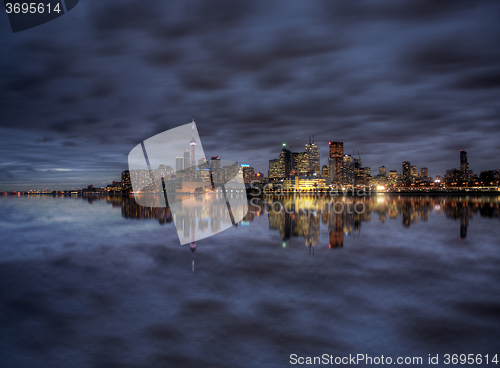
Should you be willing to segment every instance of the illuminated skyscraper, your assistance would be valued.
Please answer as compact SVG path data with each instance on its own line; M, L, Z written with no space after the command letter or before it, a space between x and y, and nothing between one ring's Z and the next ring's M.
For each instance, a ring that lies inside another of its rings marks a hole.
M344 155L343 159L342 172L342 184L345 185L353 185L354 183L355 174L354 170L354 166L351 155Z
M127 190L131 189L132 185L131 184L130 171L128 170L126 170L122 172L122 188L123 190Z
M243 175L244 182L245 184L249 184L253 181L255 180L255 171L253 167L249 167L249 165L242 164L241 166Z
M423 166L420 170L420 175L419 173L420 178L425 179L427 179L429 175L428 174L428 169L424 167Z
M279 177L280 175L280 160L278 159L272 159L274 160L269 160L269 170L268 175L269 179L275 179Z
M320 151L319 147L315 144L314 140L314 136L313 134L313 139L310 143L305 146L305 151L308 157L309 161L309 168L308 172L310 173L314 173L319 176L320 174Z
M385 177L387 177L387 173L386 168L385 166L381 166L380 168L379 166L379 175L381 175Z
M410 171L411 179L412 181L416 179L418 175L418 170L416 165L414 165L410 167Z
M402 180L404 183L408 183L411 181L410 162L411 161L404 161L402 165Z
M329 164L334 164L335 166L335 178L338 182L340 179L342 174L343 156L343 142L329 142Z
M470 179L469 170L469 165L467 161L467 152L462 150L460 152L460 162L461 180L467 183Z
M303 175L303 176L308 174L309 165L309 161L308 156L306 152L293 152L292 155L292 170L294 170L297 176L298 175Z
M328 168L328 166L327 165L323 165L321 171L321 176L324 177L329 177Z
M388 174L388 183L391 184L396 184L398 182L399 176L396 170L390 170Z

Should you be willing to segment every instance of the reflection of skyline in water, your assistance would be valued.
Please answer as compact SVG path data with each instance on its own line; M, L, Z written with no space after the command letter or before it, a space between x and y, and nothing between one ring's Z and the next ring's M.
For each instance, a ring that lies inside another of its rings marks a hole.
M320 227L327 226L329 234L329 248L344 247L344 236L360 236L362 223L377 219L382 225L389 219L400 220L403 228L408 228L419 222L427 222L430 214L444 215L449 219L460 222L458 233L460 239L466 239L470 220L475 216L500 219L500 206L499 197L483 196L458 197L446 196L441 197L407 196L377 196L353 198L349 197L275 197L253 198L249 204L249 211L243 220L246 224L252 222L257 218L268 215L270 230L278 230L283 242L293 241L293 238L302 238L306 246L313 248L319 244ZM216 233L221 224L209 222L210 215L215 209L204 205L201 198L196 223L181 216L174 218L170 208L148 208L137 205L132 195L128 196L89 197L81 197L90 203L96 200L105 200L115 208L120 208L125 219L156 219L161 224L170 223L176 220L177 229L182 229L187 239L193 231L205 231L210 225L212 232ZM230 216L222 214L215 217L230 222Z
M389 219L401 219L402 227L407 228L420 221L424 222L428 221L430 213L443 214L449 219L461 221L459 235L462 240L466 238L470 219L479 214L481 217L494 218L500 218L500 205L497 197L439 197L376 196L359 198L317 198L305 197L275 198L271 200L253 200L251 211L259 213L268 212L270 229L279 230L281 238L284 242L294 237L304 238L306 246L313 247L319 243L320 223L328 227L329 235L329 248L343 247L344 236L349 235L359 236L363 222L370 222L372 215L378 215L379 222L383 224Z

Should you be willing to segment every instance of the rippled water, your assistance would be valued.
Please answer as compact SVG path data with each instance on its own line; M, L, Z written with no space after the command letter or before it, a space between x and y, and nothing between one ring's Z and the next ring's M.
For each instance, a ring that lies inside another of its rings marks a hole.
M423 356L451 353L500 354L500 206L498 197L409 197L381 196L333 199L344 207L332 207L326 198L288 197L254 199L249 206L250 212L239 225L197 243L192 273L192 253L188 245L181 246L173 223L195 232L207 225L202 208L197 223L186 224L166 209L151 210L137 206L130 196L106 197L0 197L0 367L289 367L290 353L305 356L363 354L391 356Z

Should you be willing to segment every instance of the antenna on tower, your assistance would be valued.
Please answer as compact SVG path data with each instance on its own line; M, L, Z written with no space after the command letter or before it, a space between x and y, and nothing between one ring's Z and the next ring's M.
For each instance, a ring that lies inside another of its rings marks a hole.
M314 132L313 135L312 144L314 144Z

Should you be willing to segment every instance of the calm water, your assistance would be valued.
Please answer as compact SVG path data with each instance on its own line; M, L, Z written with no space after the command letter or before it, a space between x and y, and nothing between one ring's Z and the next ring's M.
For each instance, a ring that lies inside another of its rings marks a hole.
M363 354L391 356L423 356L451 353L500 354L500 203L498 197L400 197L378 196L356 199L340 199L342 205L327 212L328 200L309 198L269 198L253 201L245 220L226 231L198 242L194 258L188 245L180 245L174 223L190 232L208 226L202 212L196 224L184 224L167 209L150 210L137 206L132 198L116 196L106 198L0 197L0 367L288 367L290 354L305 356Z

